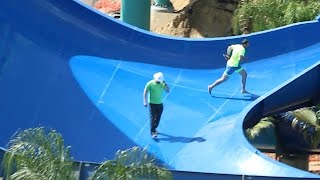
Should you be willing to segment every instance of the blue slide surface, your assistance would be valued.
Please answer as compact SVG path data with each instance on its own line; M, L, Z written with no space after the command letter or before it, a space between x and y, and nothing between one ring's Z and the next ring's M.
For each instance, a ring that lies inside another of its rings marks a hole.
M0 2L0 113L2 130L0 134L0 146L4 147L12 135L19 129L41 126L55 129L63 135L66 144L72 146L72 155L76 160L98 162L113 158L116 151L138 145L149 148L150 153L154 153L160 162L164 163L169 169L183 171L225 174L265 176L319 178L319 176L291 167L268 158L252 146L244 136L243 127L250 126L254 122L244 120L247 113L265 99L277 93L284 86L299 77L304 83L308 77L303 75L315 69L319 72L320 50L320 24L319 19L254 34L222 38L195 39L177 38L153 34L108 17L77 1L69 0L30 0L26 1L4 0ZM159 129L158 142L151 139L148 109L143 106L142 94L146 82L152 79L152 74L159 71L163 72L172 91L164 96L164 110ZM248 60L242 65L248 71L247 89L253 94L240 94L240 76L235 74L225 83L215 88L211 97L207 91L207 86L220 77L224 70L225 61L222 55L228 45L241 42L246 37L252 45L247 49ZM291 99L285 95L292 91L302 91L300 87L293 85L285 94L276 99L280 102L287 102ZM300 99L309 99L305 95ZM273 107L269 102L266 106ZM319 81L319 74L315 73Z

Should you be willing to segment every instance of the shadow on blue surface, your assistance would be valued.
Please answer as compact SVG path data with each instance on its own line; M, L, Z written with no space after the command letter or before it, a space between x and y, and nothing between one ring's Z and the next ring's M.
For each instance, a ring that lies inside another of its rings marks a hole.
M214 98L220 98L225 99L238 100L249 101L253 101L260 97L259 95L251 94L252 93L241 95L243 96L236 96L224 95L226 96L222 95L214 95L214 94L213 92L211 96Z
M76 160L98 162L113 158L116 151L134 146L148 146L150 153L155 153L159 161L165 164L167 168L181 172L200 172L193 176L208 176L204 173L230 174L223 177L235 175L319 178L319 176L293 168L272 160L261 153L250 144L244 136L243 127L249 127L257 123L261 116L278 112L288 105L292 107L300 102L311 103L319 94L319 83L320 38L319 34L320 24L318 20L300 23L268 31L246 35L222 38L195 39L173 38L155 34L135 28L120 21L112 19L77 1L53 0L33 0L25 1L0 1L0 61L1 68L0 89L0 119L7 122L1 124L4 130L0 134L0 145L5 146L12 135L18 128L22 129L40 126L55 129L63 135L65 143L72 146L72 154ZM244 38L250 39L251 45L247 53L250 60L244 62L243 66L248 72L247 88L254 96L241 95L239 91L239 76L231 76L227 82L215 88L213 98L207 92L207 85L220 76L224 70L225 62L221 55L229 44L238 43ZM164 99L165 108L159 128L161 134L157 143L150 137L148 111L142 104L142 93L145 83L152 78L153 73L159 71L164 72L166 80L172 90Z
M203 142L207 140L201 137L191 137L193 138L187 137L175 136L167 134L161 133L158 134L161 136L159 136L154 140L159 141L167 141L172 143L177 142L185 143L198 142Z

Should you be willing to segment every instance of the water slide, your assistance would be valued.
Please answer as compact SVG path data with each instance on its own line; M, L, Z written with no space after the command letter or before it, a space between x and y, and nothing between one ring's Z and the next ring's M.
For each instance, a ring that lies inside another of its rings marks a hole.
M248 142L244 135L243 128L252 127L263 116L273 114L303 103L311 103L319 99L320 83L319 71L320 49L320 19L291 25L268 31L246 35L220 38L190 39L164 36L148 32L108 17L77 1L69 0L30 0L26 1L10 0L2 0L0 4L0 117L1 121L0 146L5 147L11 136L19 129L42 126L56 130L63 135L66 144L71 146L72 155L75 160L99 163L106 159L112 159L116 151L134 146L148 147L150 153L155 154L159 162L172 170L184 172L198 172L191 175L196 178L200 173L222 175L243 175L267 177L312 178L319 178L319 176L289 166L270 159ZM157 141L151 139L148 115L148 109L143 106L142 93L146 82L152 79L152 74L159 71L163 72L172 91L164 96L164 111L159 128L160 134ZM207 85L219 78L224 70L225 61L222 55L228 45L241 42L246 37L252 44L247 50L248 59L242 64L248 73L247 89L251 94L240 94L240 76L235 74L225 83L213 89L211 97L207 91Z

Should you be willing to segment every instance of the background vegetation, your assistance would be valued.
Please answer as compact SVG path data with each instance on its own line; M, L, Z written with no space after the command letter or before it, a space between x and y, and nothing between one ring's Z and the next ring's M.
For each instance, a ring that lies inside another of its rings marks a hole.
M303 170L308 170L309 154L312 154L312 152L320 147L320 104L312 107L306 107L282 113L272 116L263 118L257 125L249 129L246 129L246 135L248 139L254 143L254 139L260 136L269 136L273 134L275 142L275 151L276 159L287 164ZM287 133L296 133L298 137L302 138L307 146L308 147L301 147L302 152L291 153L286 150L292 151L283 146L280 139L282 139L280 134L277 130L277 126L282 126L278 124L285 125L293 130ZM272 134L267 135L265 131L271 132ZM309 151L309 153L303 152L304 151Z
M19 130L11 139L8 145L8 150L5 154L2 164L4 170L5 178L9 180L76 180L77 178L75 172L74 163L72 158L70 155L70 147L64 145L64 141L62 135L54 130L46 130L42 127ZM117 152L114 160L107 160L100 165L92 174L89 178L91 180L99 180L105 179L112 180L151 179L171 180L172 176L171 172L155 164L155 156L149 154L146 148L134 147L129 149Z
M233 18L233 30L234 34L240 34L248 32L255 32L274 28L298 22L306 21L315 19L316 16L320 14L320 0L241 0Z

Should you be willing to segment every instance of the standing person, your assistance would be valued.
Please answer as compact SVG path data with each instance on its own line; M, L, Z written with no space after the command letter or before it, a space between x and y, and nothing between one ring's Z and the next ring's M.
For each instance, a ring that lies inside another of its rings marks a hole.
M235 70L238 73L242 76L242 82L241 93L248 93L248 91L246 91L246 83L247 73L244 68L240 65L240 61L245 59L245 51L249 46L249 41L245 39L244 39L241 44L236 44L232 45L227 48L227 53L228 54L224 55L227 61L226 69L225 70L221 77L218 79L213 83L209 85L208 86L208 91L210 95L213 88L214 88L218 85L226 81L232 74Z
M167 84L164 81L164 76L162 72L158 72L153 75L153 79L146 83L143 94L143 102L145 107L147 107L149 102L150 115L151 133L152 138L158 137L157 136L158 132L156 130L157 126L158 127L163 110L163 105L162 101L163 99L162 94L163 96L163 91L169 92L169 88ZM149 92L149 97L147 102L147 96Z

